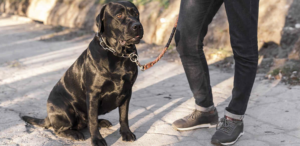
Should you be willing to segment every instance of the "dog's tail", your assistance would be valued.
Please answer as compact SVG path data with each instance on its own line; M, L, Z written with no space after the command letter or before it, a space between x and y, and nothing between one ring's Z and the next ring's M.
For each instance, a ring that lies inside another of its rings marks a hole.
M22 116L21 118L26 122L30 124L35 125L42 127L48 128L52 126L51 125L49 118L47 117L44 119L39 119L27 116Z

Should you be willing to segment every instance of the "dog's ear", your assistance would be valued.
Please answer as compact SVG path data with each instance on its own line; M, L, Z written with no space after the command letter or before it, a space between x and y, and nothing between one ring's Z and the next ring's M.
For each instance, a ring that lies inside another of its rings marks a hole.
M101 10L97 17L96 18L96 24L98 28L99 33L103 32L104 30L103 19L104 21L104 13L106 5L104 5L101 9Z

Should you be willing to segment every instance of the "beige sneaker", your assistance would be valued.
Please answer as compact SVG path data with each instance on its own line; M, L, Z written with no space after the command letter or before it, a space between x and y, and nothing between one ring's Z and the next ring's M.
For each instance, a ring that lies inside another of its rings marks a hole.
M218 113L216 109L215 107L215 109L209 112L203 112L196 110L193 111L193 113L181 119L176 120L172 125L176 130L184 131L185 130L191 130L199 128L215 127L218 123Z

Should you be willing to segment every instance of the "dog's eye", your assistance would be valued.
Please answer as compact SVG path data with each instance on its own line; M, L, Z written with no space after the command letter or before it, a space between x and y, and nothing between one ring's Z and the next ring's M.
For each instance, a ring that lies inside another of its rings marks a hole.
M140 15L137 13L134 14L138 17Z
M120 18L118 19L122 18L122 14L117 14L117 16L116 14L117 18Z

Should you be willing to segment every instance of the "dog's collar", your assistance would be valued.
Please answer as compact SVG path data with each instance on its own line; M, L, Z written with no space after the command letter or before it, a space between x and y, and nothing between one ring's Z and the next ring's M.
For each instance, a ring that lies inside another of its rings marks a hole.
M115 56L126 58L129 58L131 62L136 63L136 65L140 67L141 69L142 71L143 69L143 65L142 67L138 60L138 56L135 52L128 54L125 55L123 54L120 56L117 55L116 51L109 47L102 38L101 34L99 37L98 33L96 33L96 37L97 37L99 41L99 45L105 50L112 52Z
M103 49L111 52L116 56L126 58L130 58L131 60L132 61L131 57L132 59L132 57L136 57L137 59L138 55L134 52L129 54L123 54L120 56L119 56L115 50L108 46L104 40L103 40L102 36L97 33L96 34L97 39L98 37L99 43L99 44Z
M96 33L96 37L97 37L99 41L99 45L105 50L107 50L111 52L116 56L118 56L115 50L109 47L102 38L101 34L99 37L98 33Z

